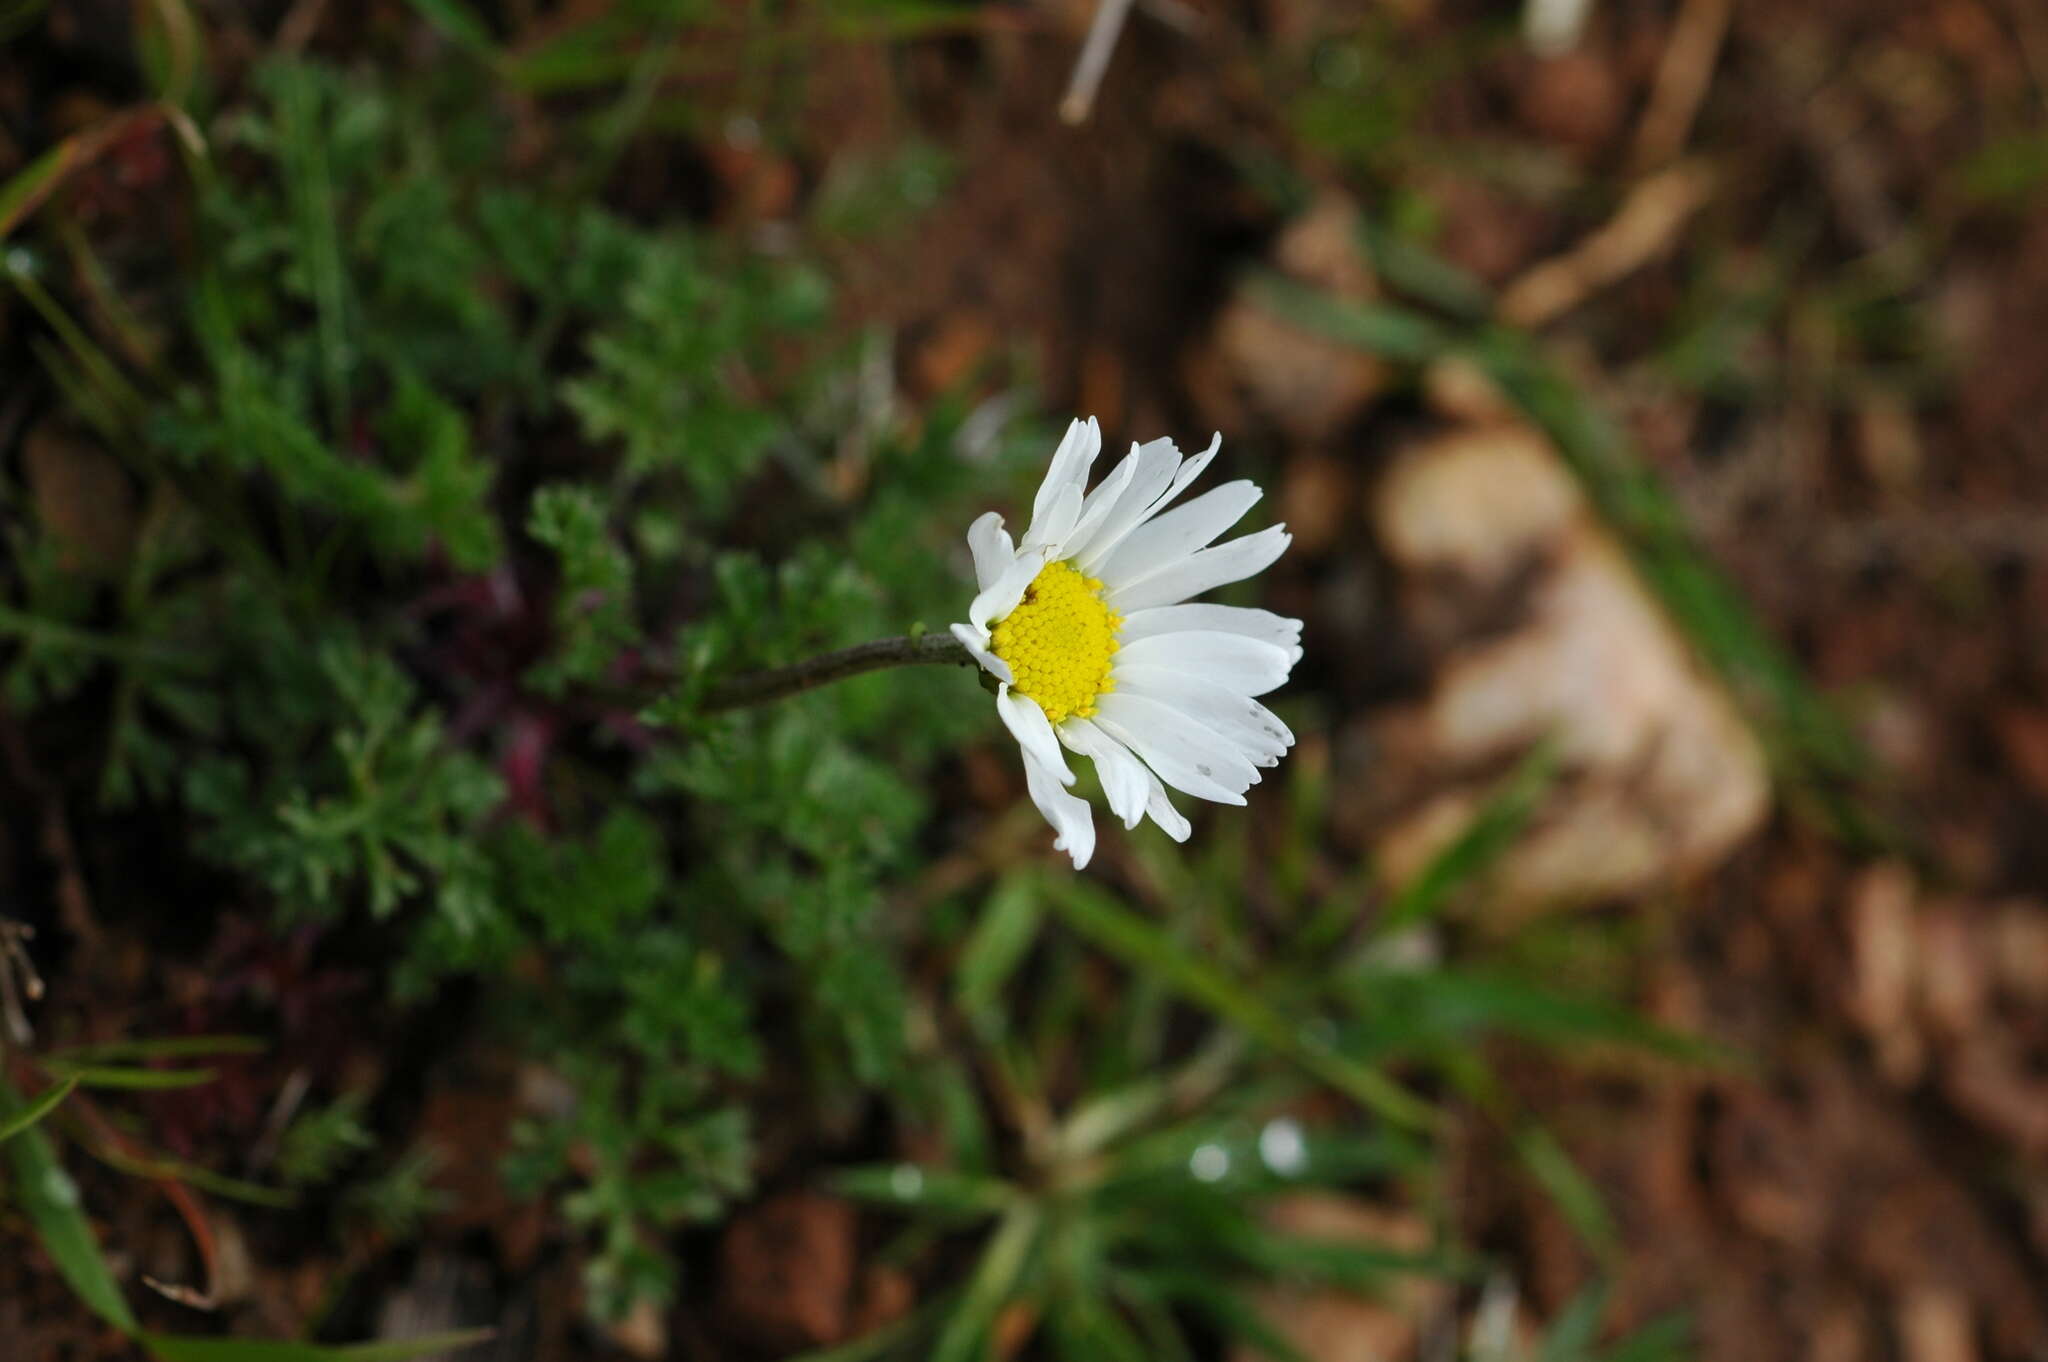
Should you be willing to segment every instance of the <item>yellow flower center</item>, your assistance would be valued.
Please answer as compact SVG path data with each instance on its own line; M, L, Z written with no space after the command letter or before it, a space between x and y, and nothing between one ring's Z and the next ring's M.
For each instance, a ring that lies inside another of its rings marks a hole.
M992 628L992 651L1008 665L1013 675L1012 690L1037 702L1054 725L1071 716L1091 717L1098 697L1115 688L1109 675L1112 655L1119 649L1116 633L1123 619L1110 611L1101 596L1102 582L1082 575L1067 561L1051 562L1036 575L1018 606Z

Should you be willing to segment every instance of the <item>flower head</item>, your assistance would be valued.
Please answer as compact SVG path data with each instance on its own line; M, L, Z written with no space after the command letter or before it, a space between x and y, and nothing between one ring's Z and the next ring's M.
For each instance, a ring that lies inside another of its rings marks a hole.
M1244 804L1244 791L1294 743L1288 727L1254 698L1281 685L1300 656L1300 622L1258 609L1186 602L1206 590L1251 576L1272 564L1292 541L1280 525L1218 545L1214 543L1262 494L1248 481L1230 482L1167 510L1213 459L1221 439L1186 460L1168 438L1137 446L1091 491L1086 481L1102 444L1094 419L1072 423L1035 498L1032 520L1020 544L1013 542L999 513L984 514L968 531L979 591L953 632L997 682L997 711L1021 746L1029 793L1078 869L1089 861L1096 841L1089 805L1066 789L1076 781L1062 749L1092 760L1111 809L1130 828L1148 816L1179 841L1191 827L1169 800L1166 787L1219 803Z

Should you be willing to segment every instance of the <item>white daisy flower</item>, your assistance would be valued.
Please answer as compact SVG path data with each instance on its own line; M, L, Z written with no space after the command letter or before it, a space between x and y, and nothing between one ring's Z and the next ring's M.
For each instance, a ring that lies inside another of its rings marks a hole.
M1283 684L1300 655L1301 622L1258 609L1185 602L1206 590L1252 576L1275 561L1292 540L1280 525L1218 545L1212 543L1261 497L1251 481L1231 482L1166 511L1217 454L1220 434L1203 453L1184 459L1169 438L1138 445L1090 492L1085 483L1102 444L1098 424L1073 421L1036 496L1031 523L1020 543L1014 543L997 512L980 517L968 531L979 592L953 633L998 683L996 709L1022 749L1029 793L1078 869L1089 862L1096 842L1090 807L1066 789L1076 780L1061 748L1092 760L1112 812L1129 828L1148 816L1177 840L1186 840L1191 826L1168 799L1166 786L1214 802L1236 804L1295 741L1285 724L1254 698Z

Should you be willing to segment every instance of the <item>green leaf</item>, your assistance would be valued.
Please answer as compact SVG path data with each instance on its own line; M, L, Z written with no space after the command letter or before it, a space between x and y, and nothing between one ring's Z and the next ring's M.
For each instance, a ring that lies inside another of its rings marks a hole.
M81 1300L99 1316L131 1336L139 1326L99 1249L82 1207L77 1186L62 1167L48 1138L39 1130L26 1127L4 1145L12 1167L15 1198L33 1224L45 1252ZM0 1119L19 1114L21 1104L10 1085L0 1079Z
M77 1077L67 1077L48 1088L10 1115L0 1117L0 1144L27 1129L48 1114L68 1096L78 1084Z

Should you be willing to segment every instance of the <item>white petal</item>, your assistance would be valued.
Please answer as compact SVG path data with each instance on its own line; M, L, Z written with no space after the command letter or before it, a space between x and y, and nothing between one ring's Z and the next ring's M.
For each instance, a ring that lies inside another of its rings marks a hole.
M978 590L985 589L995 581L1014 559L1015 551L1010 536L1004 528L1004 519L999 513L991 511L978 518L969 529L967 538L973 557Z
M1301 622L1261 609L1204 603L1152 607L1125 615L1118 638L1125 644L1158 634L1195 630L1242 634L1287 649L1293 662L1300 661Z
M990 620L1001 619L1017 607L1030 583L1047 560L1047 550L1040 548L1019 553L993 584L982 590L969 605L968 622L977 628L984 628Z
M1131 585L1211 544L1221 534L1237 522L1262 496L1258 486L1243 480L1223 485L1138 527L1103 561L1096 575L1112 586Z
M1293 660L1287 649L1239 634L1204 631L1188 631L1156 635L1125 643L1116 655L1112 675L1120 679L1124 667L1155 667L1201 678L1251 696L1265 693L1286 682Z
M1043 522L1062 491L1071 486L1078 490L1085 487L1088 471L1100 449L1100 429L1093 417L1085 421L1073 420L1057 449L1034 500L1033 526Z
M1080 517L1065 541L1064 552L1070 557L1086 547L1118 504L1138 470L1137 460L1128 457L1120 461L1109 476L1085 497Z
M1068 852L1076 870L1084 868L1092 857L1095 846L1095 832L1090 809L1086 802L1063 789L1054 772L1048 770L1026 749L1024 759L1028 791L1033 802L1056 831L1055 848Z
M1034 757L1051 772L1056 773L1062 785L1072 785L1076 778L1067 765L1052 727L1043 710L1035 701L1012 693L1006 683L998 689L997 706L1000 716L1029 758Z
M1101 697L1094 720L1103 731L1128 746L1169 785L1197 797L1221 803L1244 804L1243 791L1260 780L1257 771L1234 744L1179 711L1159 701L1118 691Z
M1086 719L1070 717L1057 728L1058 737L1067 747L1092 761L1110 807L1127 828L1134 828L1144 815L1150 788L1156 781L1133 754Z
M1085 543L1078 534L1069 541L1068 554L1084 571L1115 547L1132 528L1141 523L1173 480L1183 463L1173 440L1162 438L1135 445L1084 507L1083 520L1094 518L1096 527ZM1113 498L1101 498L1109 503L1098 518L1090 515L1100 507L1096 499L1122 478L1123 490Z
M981 667L1002 682L1010 684L1014 679L1007 664L987 649L988 629L955 622L950 627L953 636L963 644Z
M1158 826L1177 842L1187 842L1192 830L1190 823L1172 804L1161 782L1148 771L1147 776L1150 783L1146 812Z
M1106 590L1105 599L1113 611L1126 615L1150 607L1176 604L1209 589L1251 576L1273 563L1292 542L1283 525L1273 527L1198 552L1132 586Z
M1079 485L1069 485L1060 489L1043 512L1036 514L1023 542L1023 547L1028 550L1044 546L1055 559L1064 556L1062 551L1074 529L1082 511L1083 493Z
M1146 505L1132 508L1136 513L1128 519L1119 512L1090 545L1084 569L1097 576L1100 564L1132 533L1166 508L1205 470L1220 448L1220 433L1213 435L1209 448L1177 465L1163 489Z
M1177 670L1153 666L1119 667L1117 674L1119 693L1159 700L1237 744L1242 752L1257 766L1272 767L1293 743L1295 737L1281 720L1258 701L1223 684Z

